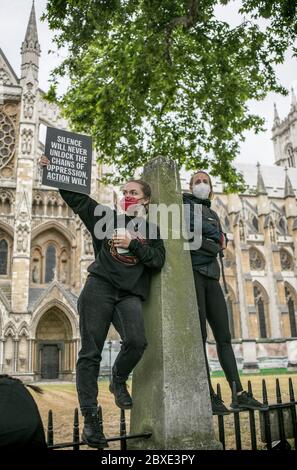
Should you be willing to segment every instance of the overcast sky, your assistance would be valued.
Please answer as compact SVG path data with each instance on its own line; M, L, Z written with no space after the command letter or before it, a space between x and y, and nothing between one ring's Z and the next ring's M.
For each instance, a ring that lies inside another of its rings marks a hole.
M273 103L276 102L281 120L286 116L290 108L291 96L284 97L280 95L271 94L261 102L250 102L250 111L257 114L265 118L267 131L258 136L250 132L246 134L246 142L242 145L240 155L237 160L239 162L256 163L258 161L264 165L272 165L274 161L273 148L271 140L271 130L273 118ZM20 74L20 48L25 34L32 3L32 0L0 0L0 46L4 52L14 70L18 77ZM62 57L55 54L48 54L48 49L56 49L52 41L53 33L49 31L48 24L39 20L40 17L45 10L47 0L35 0L38 26L39 41L41 45L42 54L40 60L39 86L44 90L48 89L48 80L51 70L60 62ZM291 57L291 53L288 53L284 64L277 67L277 75L284 86L289 89L293 86L297 92L297 59ZM218 16L229 22L233 25L237 25L239 20L235 8L239 1L235 0L234 4L227 9L223 7L218 10ZM61 84L61 90L65 89L66 83Z

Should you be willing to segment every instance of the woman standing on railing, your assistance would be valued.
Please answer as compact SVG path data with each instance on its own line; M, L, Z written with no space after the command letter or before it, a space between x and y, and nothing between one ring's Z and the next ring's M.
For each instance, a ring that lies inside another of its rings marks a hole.
M264 406L255 399L251 393L244 391L241 383L231 342L227 307L223 292L219 282L220 276L220 269L217 258L219 253L222 261L223 252L227 244L227 236L223 232L218 215L210 208L213 195L213 190L210 176L203 170L199 170L190 179L190 192L183 194L183 204L190 204L190 229L192 233L195 227L194 220L194 207L196 203L202 205L202 244L200 248L191 250L191 258L195 284L204 351L213 413L218 414L228 414L229 412L223 402L214 391L211 384L210 374L206 351L207 330L206 325L206 319L212 330L215 339L219 360L232 392L232 385L235 381L237 393L238 408L260 409ZM223 278L226 289L225 279L223 271ZM232 402L230 407L236 407Z
M144 328L142 305L149 293L151 275L162 269L165 261L165 250L163 241L160 237L159 228L146 220L146 212L151 198L151 187L142 180L131 180L123 186L123 197L120 202L123 212L119 214L109 208L98 203L87 195L60 189L60 195L74 212L79 215L92 237L95 256L95 260L88 268L88 277L78 300L78 310L80 318L81 349L78 358L76 372L77 390L81 411L85 419L83 438L91 447L107 447L108 444L101 429L97 413L98 376L102 350L111 322L122 338L122 346L113 366L110 390L115 396L115 402L121 408L129 410L132 406L132 399L126 387L126 381L141 357L147 345ZM49 164L47 157L43 156L40 161L41 166Z

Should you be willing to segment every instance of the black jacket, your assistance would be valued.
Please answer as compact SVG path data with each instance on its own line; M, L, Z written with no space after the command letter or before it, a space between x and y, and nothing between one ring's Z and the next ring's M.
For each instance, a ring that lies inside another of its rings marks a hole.
M139 296L144 300L147 298L149 291L151 274L161 270L165 261L165 249L163 241L160 237L159 227L154 226L158 238L149 238L149 231L154 225L144 220L145 236L142 242L137 239L133 239L130 243L128 256L122 256L112 249L110 244L111 234L108 230L109 226L108 223L103 226L103 231L106 231L106 235L99 240L96 235L96 231L101 222L106 219L116 227L126 227L129 222L131 223L131 218L123 214L119 217L116 212L108 207L100 204L87 195L70 191L59 189L60 194L63 199L80 218L83 222L90 233L92 237L95 259L88 268L88 272L93 273L106 279L116 287L120 289ZM103 212L99 215L95 215L94 210L98 205Z
M217 258L217 255L221 252L223 257L222 249L219 241L223 232L219 218L215 211L214 211L202 203L202 241L201 248L190 251L193 270L210 277L218 280L220 277L220 269ZM183 193L183 204L190 204L190 228L192 232L194 228L194 205L201 202L191 193Z

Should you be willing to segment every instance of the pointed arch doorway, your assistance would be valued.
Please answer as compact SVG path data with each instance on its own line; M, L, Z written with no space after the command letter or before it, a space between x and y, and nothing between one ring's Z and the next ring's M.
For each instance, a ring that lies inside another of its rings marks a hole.
M37 375L40 380L68 380L73 374L75 367L75 342L72 336L72 328L69 320L65 314L57 307L52 307L41 317L38 323L36 331L36 369Z

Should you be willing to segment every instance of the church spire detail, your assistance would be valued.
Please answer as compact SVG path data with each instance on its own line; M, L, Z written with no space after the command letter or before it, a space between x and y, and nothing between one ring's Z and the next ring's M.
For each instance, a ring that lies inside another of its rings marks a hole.
M38 80L39 58L41 52L38 37L36 17L35 7L34 0L33 1L31 11L24 40L22 44L21 51L22 58L21 73L21 78L25 78L27 75L30 68L32 68L33 74L35 79Z
M286 174L285 179L285 184L284 197L294 197L295 199L295 195L293 187L290 179L288 174L288 170L286 166L285 169Z
M277 108L276 103L274 103L274 115L273 128L274 128L280 125L280 120Z
M291 89L292 96L291 105L291 109L292 111L297 110L297 100L295 92L293 86Z
M258 170L257 181L256 194L259 195L267 195L267 192L262 175L260 169L260 164L258 161L257 166Z

